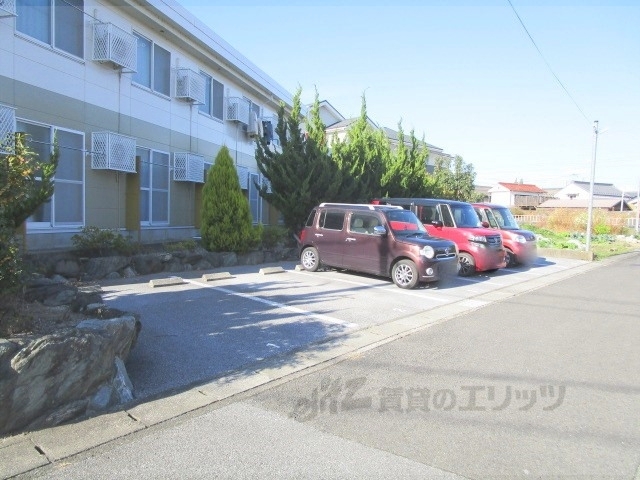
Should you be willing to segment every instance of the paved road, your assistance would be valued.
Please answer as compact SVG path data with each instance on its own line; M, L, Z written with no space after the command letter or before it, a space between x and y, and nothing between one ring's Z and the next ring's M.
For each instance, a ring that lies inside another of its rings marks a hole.
M240 368L250 368L254 364L304 348L312 344L349 333L418 316L425 318L441 311L443 307L455 305L459 311L469 311L495 301L501 291L507 296L554 279L554 275L565 273L571 275L575 266L589 267L585 262L565 259L540 260L529 268L504 269L494 273L465 278L458 277L448 283L408 291L397 288L390 280L332 270L313 273L296 270L295 263L284 263L284 274L261 275L257 266L232 268L232 278L203 283L200 274L184 277L187 283L173 287L149 288L148 278L138 279L135 283L119 282L104 285L104 297L110 306L142 314L143 327L139 340L126 366L139 399L153 397L171 390L197 384Z
M311 357L308 346L290 357L306 356L307 364L269 362L270 368L252 367L261 381L251 383L252 377L231 377L140 404L132 409L33 434L26 442L3 446L5 451L23 452L27 442L38 447L52 464L25 474L25 478L468 478L601 478L640 479L640 354L638 350L640 297L640 253L603 266L578 267L559 273L510 282L518 274L536 275L535 269L465 283L476 290L473 309L463 299L416 313L408 295L409 310L367 320L367 327L337 309L307 310L303 304L283 302L284 290L275 285L260 291L267 291L289 315L328 324L353 329L341 338L343 356L327 356L322 363ZM376 284L372 297L384 298L385 289ZM256 292L228 285L222 288L238 293ZM501 288L484 290L493 280L505 283ZM272 382L274 370L292 372ZM220 393L240 383L233 397ZM71 458L69 454L106 442ZM356 281L367 283L379 280L362 277ZM226 399L212 403L215 394ZM339 279L340 272L326 272ZM357 295L350 301L360 306ZM448 309L453 316L438 313Z

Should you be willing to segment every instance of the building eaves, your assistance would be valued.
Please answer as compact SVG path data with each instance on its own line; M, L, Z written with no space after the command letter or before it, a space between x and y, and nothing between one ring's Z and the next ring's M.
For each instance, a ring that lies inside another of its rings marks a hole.
M171 36L178 41L183 41L188 38L195 42L202 49L206 58L216 61L223 67L242 79L249 85L253 84L257 94L272 102L273 107L277 107L281 101L290 106L292 105L293 97L287 90L273 79L186 9L174 0L122 0L119 5L125 4L130 1L133 12L142 8L156 14L157 18L151 17L150 21L170 24L181 31L177 32L163 31L166 36Z

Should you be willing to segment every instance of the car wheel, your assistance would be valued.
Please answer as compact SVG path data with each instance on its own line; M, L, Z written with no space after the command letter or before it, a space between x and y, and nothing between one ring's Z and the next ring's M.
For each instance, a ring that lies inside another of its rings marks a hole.
M505 254L506 260L506 266L509 267L513 267L517 265L518 264L516 256L510 249L506 248L506 256Z
M471 255L467 253L463 252L459 254L459 269L458 274L461 276L469 276L475 273L476 270L475 261Z
M401 288L408 289L414 288L418 282L418 269L413 261L404 259L399 261L393 266L392 273L392 278L395 285Z
M318 270L320 263L319 255L317 249L314 247L307 247L302 251L301 256L301 263L304 269L308 271L314 272Z

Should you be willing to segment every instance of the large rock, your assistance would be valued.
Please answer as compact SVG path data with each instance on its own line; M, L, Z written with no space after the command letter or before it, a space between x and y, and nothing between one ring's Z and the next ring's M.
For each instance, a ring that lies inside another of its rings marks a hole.
M131 314L122 317L106 320L90 319L79 323L77 327L42 336L25 343L19 351L8 341L0 342L0 371L2 375L0 382L0 433L9 433L28 426L47 426L67 420L86 411L93 396L105 385L112 385L117 375L122 376L121 368L116 364L116 358L126 359L135 344L141 323Z
M96 280L104 278L109 274L113 272L117 272L129 265L130 259L124 256L111 256L107 257L99 257L91 258L86 262L85 271L86 278Z

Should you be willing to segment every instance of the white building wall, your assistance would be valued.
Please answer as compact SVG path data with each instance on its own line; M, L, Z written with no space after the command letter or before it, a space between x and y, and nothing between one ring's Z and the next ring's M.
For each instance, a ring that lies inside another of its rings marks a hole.
M514 202L513 200L513 196L511 192L507 190L501 190L499 191L494 191L490 193L491 203L499 204L500 205L509 207L513 206Z
M175 97L175 67L205 72L224 86L225 95L244 97L261 106L262 116L276 116L280 101L291 104L290 94L181 7L170 0L160 0L133 2L84 0L84 58L77 58L16 31L14 18L0 18L0 103L16 109L16 117L24 121L41 123L83 132L85 140L86 225L107 228L123 228L124 216L125 174L103 170L91 170L91 132L107 130L136 137L138 147L148 147L171 153L185 151L205 156L205 161L212 162L222 145L226 145L237 164L257 173L254 138L249 138L238 123L210 117L201 113L197 106ZM138 32L171 53L171 93L168 97L151 91L134 83L131 74L117 70L111 65L93 61L93 25L96 20L112 23L127 32ZM195 220L173 212L169 215L170 224L156 236L166 238L170 229L192 231ZM180 183L176 185L171 174L170 195L181 195L173 200L177 205L187 205L195 189ZM69 238L78 228L53 228L49 231L39 230L37 235L50 233L34 244L51 246L51 238ZM33 97L24 96L25 86L33 87ZM208 48L218 49L214 54Z

